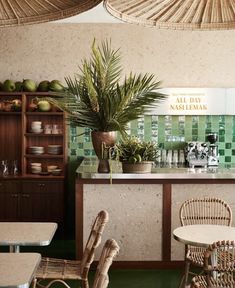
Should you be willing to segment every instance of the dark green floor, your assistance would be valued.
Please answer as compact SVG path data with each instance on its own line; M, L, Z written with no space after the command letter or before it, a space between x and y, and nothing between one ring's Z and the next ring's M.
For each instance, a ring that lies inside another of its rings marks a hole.
M111 269L109 272L110 283L108 287L111 288L174 288L178 287L179 282L181 275L181 270L176 269L168 270L129 270ZM75 255L75 242L71 240L53 240L50 246L40 247L21 247L21 252L36 252L40 253L44 256L61 258L68 259L74 259ZM76 288L80 287L80 283L76 281L71 281L73 282L68 282L72 288ZM55 284L50 288L60 288L65 286L59 284ZM94 271L91 271L90 276L90 283L92 284L93 277L94 275ZM7 250L1 247L1 251ZM92 287L92 285L89 286Z
M108 288L177 288L179 284L180 275L181 271L177 270L127 270L111 269L109 272L109 278L110 280ZM80 287L78 281L69 281L68 283L72 288L76 288ZM91 271L90 283L90 287L92 288L92 281L94 273L95 272ZM61 288L64 287L60 284L55 284L50 288Z

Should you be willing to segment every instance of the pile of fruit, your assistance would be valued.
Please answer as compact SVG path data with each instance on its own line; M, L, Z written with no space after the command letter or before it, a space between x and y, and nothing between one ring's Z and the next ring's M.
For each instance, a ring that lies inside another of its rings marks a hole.
M3 82L0 82L0 91L9 92L19 92L23 91L28 92L49 92L47 91L59 92L63 91L65 88L62 83L58 80L54 80L50 81L46 80L42 81L38 84L34 81L30 79L26 79L22 81L19 81L15 82L11 80L8 79Z
M20 99L15 99L11 101L6 101L0 102L0 111L11 112L9 111L20 112L22 108L22 103Z

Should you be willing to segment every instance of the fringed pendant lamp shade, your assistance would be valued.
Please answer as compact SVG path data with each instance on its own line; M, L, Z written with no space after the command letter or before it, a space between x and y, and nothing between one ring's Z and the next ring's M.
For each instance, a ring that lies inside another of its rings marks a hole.
M121 20L132 23L148 26L154 26L160 28L176 29L195 30L206 30L229 29L235 29L235 0L104 0L104 6L110 14Z
M16 26L21 25L39 23L62 19L79 14L88 10L99 4L103 0L0 0L0 27Z

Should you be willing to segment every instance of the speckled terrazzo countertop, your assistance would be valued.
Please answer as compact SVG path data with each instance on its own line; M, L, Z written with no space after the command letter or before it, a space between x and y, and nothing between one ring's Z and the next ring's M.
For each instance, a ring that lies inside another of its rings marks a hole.
M222 165L218 167L198 168L193 169L191 168L164 168L152 167L152 173L144 174L136 174L122 173L121 165L122 164L116 161L112 161L111 167L112 171L111 179L174 179L231 179L235 179L235 167L226 167ZM76 172L79 179L110 179L110 173L97 173L98 161L95 159L89 158L85 158L81 164L77 169Z

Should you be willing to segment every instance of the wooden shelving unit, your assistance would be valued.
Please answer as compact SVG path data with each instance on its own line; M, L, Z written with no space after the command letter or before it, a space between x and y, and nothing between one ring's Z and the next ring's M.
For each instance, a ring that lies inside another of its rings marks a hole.
M52 95L48 92L34 92L36 93L22 92L10 93L0 92L0 102L11 101L18 98L22 103L22 110L19 112L7 111L0 111L0 161L8 160L10 164L13 160L18 160L19 172L17 176L11 175L4 177L0 174L0 221L54 221L63 224L64 215L64 199L65 191L64 186L66 174L67 156L67 139L65 119L64 113L52 110L48 112L28 111L29 104L33 99ZM58 124L62 129L62 133L58 134L30 133L31 121L42 121L42 128L46 124ZM37 162L42 163L42 171L47 171L47 165L56 165L62 170L62 174L58 176L32 174L30 163ZM62 154L48 154L47 149L48 145L62 145ZM38 155L34 154L29 154L29 146L43 146L46 153ZM26 207L28 212L25 211Z

